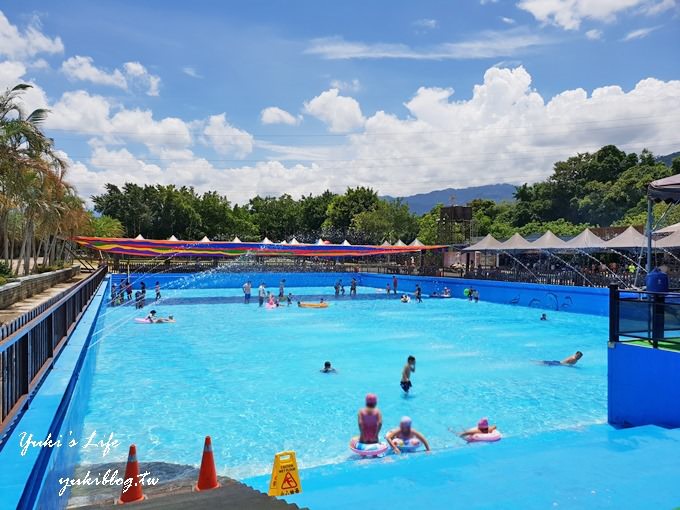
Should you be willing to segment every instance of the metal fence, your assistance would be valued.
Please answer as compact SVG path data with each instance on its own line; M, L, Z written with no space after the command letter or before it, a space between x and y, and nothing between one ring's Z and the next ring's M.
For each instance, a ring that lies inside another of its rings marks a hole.
M609 272L585 273L569 270L550 272L529 271L521 269L482 268L466 272L461 270L460 275L465 278L472 279L491 280L513 282L590 287L607 287L612 284L616 284L621 288L631 288L644 282L644 275L632 273L613 273Z
M609 342L628 342L645 341L655 348L660 346L680 345L680 292L675 291L667 292L652 292L637 290L621 290L615 285L610 285L610 304Z
M34 309L2 327L0 341L0 442L6 429L26 408L30 397L51 368L54 361L66 343L66 340L106 274L107 268L103 266L73 287L57 295Z

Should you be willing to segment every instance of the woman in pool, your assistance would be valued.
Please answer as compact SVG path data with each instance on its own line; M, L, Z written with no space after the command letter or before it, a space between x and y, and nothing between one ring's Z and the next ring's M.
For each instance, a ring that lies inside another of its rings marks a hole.
M408 444L415 439L424 445L427 451L430 451L430 447L425 437L420 433L411 427L412 421L409 417L405 416L400 421L399 427L388 432L385 437L395 453L400 455L401 451L395 440L399 440L400 444Z
M365 444L374 444L379 442L379 435L382 425L382 416L377 407L377 395L370 393L365 397L365 407L358 412L358 425L360 433L359 442Z
M409 303L410 301L410 297L408 295L404 294L403 294L400 300L401 300L402 303Z
M476 427L471 428L461 433L459 437L465 438L477 434L487 434L495 431L497 427L494 425L489 425L488 418L481 418Z

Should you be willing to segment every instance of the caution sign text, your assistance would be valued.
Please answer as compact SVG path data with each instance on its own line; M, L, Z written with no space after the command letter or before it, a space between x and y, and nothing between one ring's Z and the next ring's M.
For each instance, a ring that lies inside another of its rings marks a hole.
M276 453L268 493L271 496L286 496L302 492L296 459L295 452L291 451Z

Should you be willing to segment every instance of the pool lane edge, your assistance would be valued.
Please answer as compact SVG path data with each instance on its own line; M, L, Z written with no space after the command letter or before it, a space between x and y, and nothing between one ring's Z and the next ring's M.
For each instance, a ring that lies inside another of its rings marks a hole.
M54 364L32 399L28 408L17 423L0 451L0 464L3 468L0 472L0 501L9 508L34 508L43 493L45 477L48 468L54 460L53 450L60 450L67 447L30 447L22 456L20 444L22 433L33 434L33 441L43 441L49 433L53 442L58 438L64 420L73 402L72 398L87 354L96 320L103 303L110 277L107 275L95 292L93 298L82 313ZM66 506L68 497L59 497L56 491L41 501L40 508L62 508Z

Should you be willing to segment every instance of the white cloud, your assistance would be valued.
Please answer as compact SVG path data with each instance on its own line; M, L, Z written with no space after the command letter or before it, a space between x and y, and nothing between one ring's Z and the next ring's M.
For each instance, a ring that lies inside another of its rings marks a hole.
M413 22L413 25L417 28L423 30L432 30L438 28L439 24L436 19L422 18L424 19L419 19Z
M602 30L596 29L592 29L585 32L586 37L591 40L599 40L601 39L603 34Z
M94 84L112 86L127 90L131 84L145 89L148 96L157 96L159 92L160 78L149 73L147 69L139 62L127 62L123 64L123 70L117 69L109 72L95 66L91 57L85 56L75 56L68 59L62 63L61 70L70 79L74 81L86 81Z
M326 59L396 59L435 60L454 59L458 60L501 57L511 56L536 47L552 43L551 39L538 33L533 33L520 28L503 31L486 31L471 39L452 43L444 43L429 47L413 48L407 45L398 43L372 43L350 42L338 37L317 39L313 40L305 53L319 56Z
M62 63L61 70L69 79L74 80L87 81L96 84L112 86L127 90L127 80L121 71L117 69L110 73L94 66L92 57L83 56L75 56L68 59Z
M648 15L654 15L671 8L675 6L676 0L548 0L520 0L517 5L521 9L529 12L539 21L556 25L568 30L577 30L583 20L588 19L610 22L615 19L616 15L633 8L639 8Z
M277 107L267 107L261 111L260 119L262 124L267 125L275 124L298 125L301 121L301 117L296 117L285 110Z
M675 8L677 4L677 0L661 0L656 3L652 3L648 5L643 8L643 13L649 16L654 16L671 9Z
M330 84L332 88L336 88L341 91L350 92L357 92L361 90L361 83L357 78L348 81L338 80L332 80Z
M209 118L208 122L203 131L206 144L211 146L215 151L221 154L226 155L232 154L239 158L244 157L252 152L253 148L253 137L247 132L234 127L227 122L225 113L218 115L214 115Z
M359 103L353 98L339 95L339 90L336 88L331 88L310 100L304 104L305 112L323 121L328 127L330 131L338 133L351 131L362 126L365 120L361 111Z
M193 141L189 125L180 119L171 117L155 120L151 110L129 109L113 106L106 98L80 90L64 93L56 103L47 106L52 110L46 122L48 128L98 137L106 144L121 144L129 142L141 143L153 151L164 145L170 145L179 148L191 145Z
M22 32L16 26L11 24L2 11L0 11L0 55L4 56L10 59L21 60L43 53L48 54L55 54L63 52L64 48L62 41L59 37L51 38L42 33L39 21L36 17L32 21Z
M182 72L187 75L193 78L200 79L204 77L198 73L194 68L189 66L186 66L182 68Z
M638 29L628 32L622 40L623 41L627 41L644 38L656 30L660 28L660 26L656 26L654 27L649 27Z
M502 22L503 22L509 25L512 25L516 23L516 20L512 18L503 16L503 17L500 18Z

